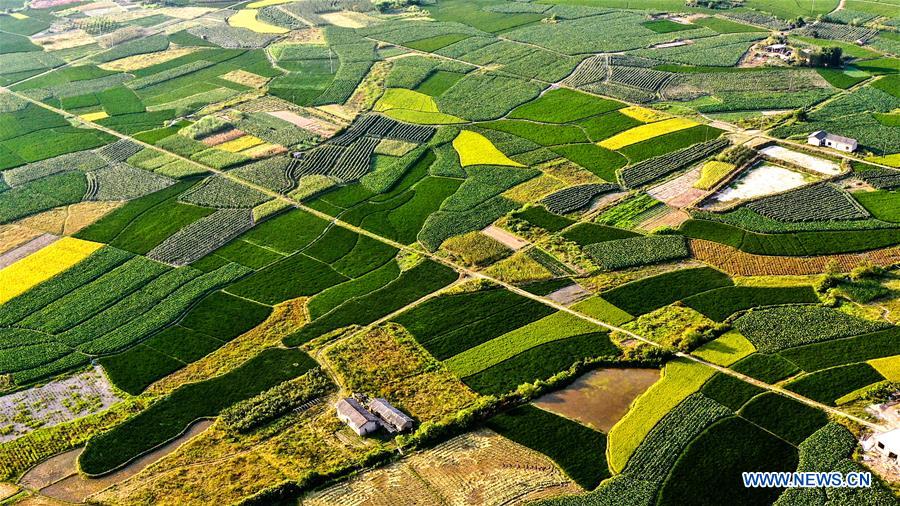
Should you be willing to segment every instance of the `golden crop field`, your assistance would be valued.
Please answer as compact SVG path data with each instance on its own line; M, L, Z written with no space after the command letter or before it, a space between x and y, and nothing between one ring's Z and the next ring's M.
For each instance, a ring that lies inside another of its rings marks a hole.
M103 244L66 237L5 268L0 271L0 303L3 303L23 293L40 283L70 268L104 245Z

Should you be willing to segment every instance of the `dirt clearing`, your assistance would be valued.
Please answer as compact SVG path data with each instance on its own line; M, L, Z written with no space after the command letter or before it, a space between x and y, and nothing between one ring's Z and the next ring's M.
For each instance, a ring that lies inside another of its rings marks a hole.
M482 233L515 251L519 250L528 244L528 242L513 234L494 225L491 225L482 230Z

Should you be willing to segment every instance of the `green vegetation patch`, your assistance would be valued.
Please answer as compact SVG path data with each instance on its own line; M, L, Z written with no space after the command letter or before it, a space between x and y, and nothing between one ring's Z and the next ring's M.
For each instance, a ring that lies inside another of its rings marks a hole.
M900 208L897 204L900 199L900 193L883 190L868 192L855 192L851 194L863 207L877 219L894 223L900 223Z
M804 303L816 303L820 301L811 286L779 287L731 286L712 290L683 299L683 303L716 321L723 321L736 312L762 306Z
M831 367L896 355L900 355L900 328L892 327L882 331L841 339L834 340L786 349L778 353L783 357L798 366L805 371L810 372Z
M113 470L157 446L176 437L194 421L204 417L215 417L223 409L235 403L251 397L282 382L298 376L316 366L315 362L299 349L267 349L234 370L212 379L183 386L136 416L117 426L112 430L91 438L77 461L79 469L89 475L99 475Z
M798 445L816 431L828 423L828 416L822 411L782 395L772 392L766 392L748 401L739 412L740 416L772 432L793 445Z
M538 379L546 379L561 371L565 370L578 361L601 356L614 357L620 352L610 341L606 332L594 332L595 333L582 334L534 347L475 374L463 378L463 382L477 392L486 395L499 395L516 389L519 385L532 382Z
M811 306L778 306L753 311L735 320L735 327L753 343L760 352L769 353L796 346L873 332L883 329L889 324L861 319L827 307Z
M512 119L525 119L539 122L558 123L568 123L625 107L626 104L617 101L599 98L585 93L564 88L547 91L538 99L518 107L507 116Z
M690 255L685 237L677 235L650 235L611 240L588 245L584 251L599 265L606 270L614 270L686 258Z
M691 30L697 28L696 25L688 23L680 23L665 19L654 19L656 20L647 21L640 24L643 26L657 33L669 33L687 30Z
M735 363L731 368L736 371L764 382L772 384L799 372L797 366L786 360L778 355L772 355L761 353L754 353Z
M761 388L722 372L715 374L701 389L702 394L718 402L734 411L738 410L752 398L764 392Z
M604 479L610 476L605 457L606 441L605 435L578 423L529 405L521 406L490 419L486 424L489 428L514 441L546 455L559 465L574 481L584 488L590 490L594 488Z
M566 239L574 242L581 246L608 241L640 236L639 233L619 228L591 223L580 223L563 232L562 236Z
M301 253L297 253L264 268L236 283L226 289L229 293L265 304L272 305L297 297L313 295L325 289L350 279L337 272L329 265Z
M844 366L835 367L800 376L784 385L787 389L814 400L831 405L835 405L835 400L850 392L884 380L885 378L868 363L857 363Z
M731 417L716 422L691 443L681 455L664 483L658 499L660 505L715 504L771 505L783 490L775 488L747 488L743 486L742 473L754 471L789 472L795 470L798 460L797 450L787 443L739 417Z
M644 314L695 294L733 284L729 277L722 272L706 267L701 268L683 269L632 282L602 293L602 297L606 300L630 314L637 315Z
M588 170L604 180L611 182L617 182L616 171L627 164L627 159L618 153L604 148L592 143L586 143L584 144L572 144L553 147L552 151L562 156Z
M221 291L217 291L206 297L190 310L180 322L181 326L194 330L223 341L228 341L255 327L267 318L271 312L271 308Z
M512 217L523 220L534 226L538 227L551 232L556 232L565 228L574 223L574 220L551 213L544 206L529 206L523 210L513 213Z

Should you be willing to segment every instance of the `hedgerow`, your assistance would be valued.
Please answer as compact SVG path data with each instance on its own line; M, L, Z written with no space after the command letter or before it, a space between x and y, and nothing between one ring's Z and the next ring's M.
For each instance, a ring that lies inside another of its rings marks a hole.
M844 337L874 332L886 328L887 324L858 318L830 308L815 306L781 306L751 311L734 321L735 327L753 343L759 351L766 353L779 351L786 348Z
M788 382L785 386L787 389L814 400L834 406L836 400L846 394L867 386L885 380L883 376L868 363L858 363L821 370L801 376Z
M742 417L768 430L794 445L798 445L809 436L828 423L828 418L825 412L801 403L788 397L771 392L767 392L755 397L745 404L738 413Z
M654 236L641 236L610 240L585 246L585 252L599 265L608 270L613 270L685 258L690 255L685 238L677 235L658 235Z
M707 267L683 269L628 283L619 287L606 291L601 294L603 298L618 307L633 315L643 314L704 291L731 285L731 280L723 273Z
M605 459L606 438L603 434L578 423L526 404L489 419L487 426L500 434L546 455L556 462L576 483L588 490L595 488L602 480L610 476Z
M684 304L717 321L723 321L736 312L761 306L804 303L816 303L820 301L811 286L784 287L729 286L708 291L683 299Z
M78 469L90 475L103 474L123 465L147 451L179 435L192 422L200 418L217 416L223 409L235 403L251 397L278 384L298 376L317 364L299 349L267 349L234 370L212 379L183 386L138 415L117 426L113 429L90 439L78 460Z
M312 322L298 331L284 338L284 343L289 346L294 346L342 327L354 324L366 325L454 281L458 275L451 269L431 261L425 261L400 274L398 278L379 289L341 304L331 312Z

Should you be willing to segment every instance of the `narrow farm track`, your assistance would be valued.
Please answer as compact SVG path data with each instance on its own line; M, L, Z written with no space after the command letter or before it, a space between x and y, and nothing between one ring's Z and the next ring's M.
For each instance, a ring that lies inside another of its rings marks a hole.
M144 142L89 121L84 120L66 112L12 91L6 91L41 107L122 139L128 140L155 151L173 156L193 165L226 178L234 182L256 190L341 227L390 245L398 249L427 257L472 278L483 279L499 285L512 292L574 316L610 331L616 331L649 345L660 347L657 343L632 332L581 313L547 298L533 294L511 284L460 265L433 253L408 246L348 223L317 210L308 207L286 196L263 187L227 172L210 167L190 159ZM797 394L752 378L727 368L716 365L689 354L680 352L675 355L688 359L767 390L785 395L805 404L820 409L836 416L843 417L875 430L884 430L884 427ZM378 320L384 322L388 318L401 312L406 307ZM434 297L445 289L441 289L424 298ZM420 299L414 305L424 300Z

